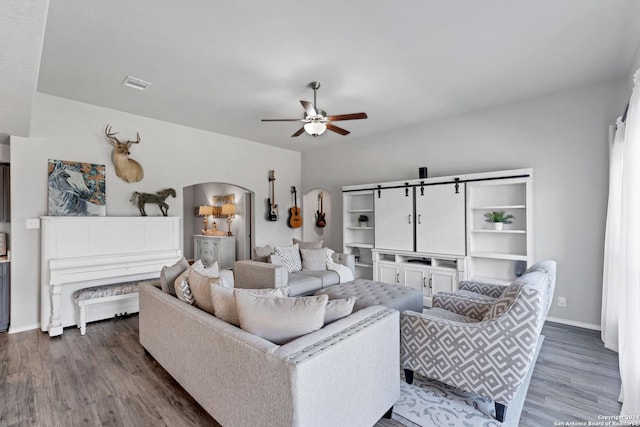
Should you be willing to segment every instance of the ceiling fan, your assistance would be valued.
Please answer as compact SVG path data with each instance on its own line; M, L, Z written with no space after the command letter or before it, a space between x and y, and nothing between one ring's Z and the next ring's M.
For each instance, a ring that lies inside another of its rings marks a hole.
M314 91L314 103L302 100L300 101L305 111L302 119L262 119L263 122L278 121L298 121L305 124L291 136L297 137L306 131L309 134L315 137L324 133L328 129L341 135L347 135L351 132L338 126L333 125L332 122L339 121L363 119L367 119L367 114L363 112L357 113L328 116L325 111L317 108L316 95L321 83L313 81L309 85Z

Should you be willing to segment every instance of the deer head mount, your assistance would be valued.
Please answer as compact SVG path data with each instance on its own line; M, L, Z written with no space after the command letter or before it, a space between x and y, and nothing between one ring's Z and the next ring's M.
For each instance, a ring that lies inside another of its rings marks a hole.
M119 132L112 132L111 125L108 124L105 129L105 135L114 148L112 154L112 160L118 177L128 183L141 181L144 174L142 166L136 161L129 158L131 144L136 144L140 142L140 137L138 132L136 141L128 140L124 143L114 136Z

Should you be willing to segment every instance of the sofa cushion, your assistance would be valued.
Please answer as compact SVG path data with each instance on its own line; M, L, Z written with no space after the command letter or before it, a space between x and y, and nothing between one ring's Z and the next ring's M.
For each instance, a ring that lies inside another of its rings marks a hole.
M299 248L302 249L318 249L323 247L323 240L317 241L312 241L306 242L298 240L300 239L293 238L293 244L298 244Z
M294 272L302 270L302 265L299 248L298 244L294 244L287 246L277 246L274 248L275 254L279 255L282 264L286 267L288 272Z
M324 319L324 324L326 325L349 315L353 312L353 308L357 297L350 297L346 299L340 299L330 300L327 302Z
M288 285L290 289L290 296L297 296L310 294L322 288L339 284L339 277L337 273L327 270L319 271L305 270L293 273L289 273L288 278Z
M161 289L165 292L175 296L176 295L174 286L176 278L184 271L189 268L189 264L185 257L183 257L174 264L170 266L163 266L161 270L160 283Z
M328 248L308 249L300 248L300 251L302 263L302 270L327 270L326 263L332 261L330 257Z
M322 328L328 299L327 295L292 298L276 298L256 295L236 289L234 292L238 317L242 329L268 340L276 344L283 344L303 335L307 334Z
M237 314L234 292L234 289L218 285L214 285L210 287L211 297L214 309L214 315L218 318L226 322L236 326L240 326ZM288 297L288 286L272 289L237 289L241 292L248 292L257 295L276 297Z
M181 300L189 304L193 305L195 301L189 285L188 279L189 269L187 269L179 275L176 279L174 283L174 289L176 297Z

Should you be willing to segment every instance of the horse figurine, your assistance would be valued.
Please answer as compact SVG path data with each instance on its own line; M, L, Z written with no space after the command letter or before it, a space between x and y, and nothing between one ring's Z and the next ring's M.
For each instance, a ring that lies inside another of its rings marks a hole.
M80 165L74 165L65 163L60 161L56 161L48 177L48 214L52 216L104 216L106 212L105 206L91 202L92 193L85 183L83 174L80 169Z
M175 198L176 194L175 190L171 188L168 188L154 194L134 192L130 200L132 204L137 206L140 211L141 216L147 216L145 209L145 203L153 203L158 205L161 211L163 216L168 216L168 211L169 205L165 201L169 195Z

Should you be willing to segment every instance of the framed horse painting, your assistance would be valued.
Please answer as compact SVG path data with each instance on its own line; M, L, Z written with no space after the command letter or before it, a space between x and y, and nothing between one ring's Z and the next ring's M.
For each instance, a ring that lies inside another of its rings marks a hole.
M105 165L48 159L48 216L106 216L105 181Z

